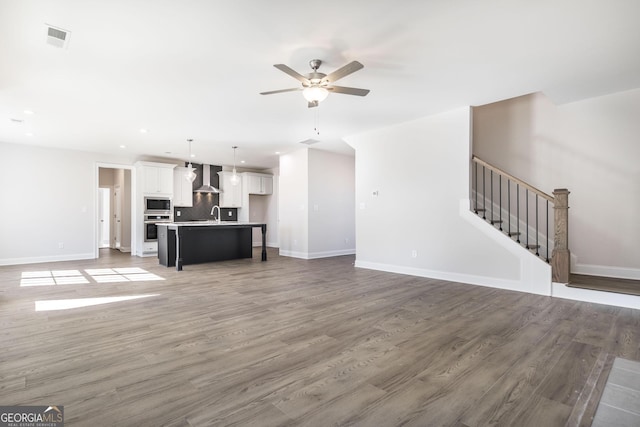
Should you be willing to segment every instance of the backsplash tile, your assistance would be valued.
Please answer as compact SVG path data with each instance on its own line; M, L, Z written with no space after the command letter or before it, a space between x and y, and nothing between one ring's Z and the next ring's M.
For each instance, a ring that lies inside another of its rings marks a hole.
M180 221L201 220L214 219L210 213L214 205L219 205L219 195L214 193L192 193L193 201L193 207L174 207L174 221ZM192 185L193 190L203 186L203 165L194 163L192 165L196 170L197 176ZM219 177L218 172L222 170L222 166L211 165L210 170L210 183L214 188L219 188ZM233 208L221 208L222 220L237 220L237 209ZM232 211L232 216L228 215L228 211ZM177 215L177 211L180 211L180 216Z

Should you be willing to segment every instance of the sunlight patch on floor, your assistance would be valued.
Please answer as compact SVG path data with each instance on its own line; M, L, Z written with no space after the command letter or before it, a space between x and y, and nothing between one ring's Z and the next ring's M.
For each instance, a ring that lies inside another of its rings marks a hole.
M51 300L35 301L35 311L49 311L62 310L99 305L117 302L126 301L157 296L160 294L147 294L145 295L124 296L116 297L109 297L89 298L73 299Z
M157 275L137 267L128 267L126 268L112 268L90 269L83 270L85 274L79 270L58 270L32 271L22 272L20 284L21 287L61 285L99 283L137 282L146 281L160 281L165 279Z

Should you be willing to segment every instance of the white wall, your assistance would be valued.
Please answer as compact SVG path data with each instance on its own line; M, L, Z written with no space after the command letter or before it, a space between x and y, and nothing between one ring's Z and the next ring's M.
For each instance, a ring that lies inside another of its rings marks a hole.
M309 259L342 255L354 253L355 233L354 202L354 157L331 153L305 147L280 157L279 200L280 230L279 228L280 255Z
M309 194L309 258L351 254L355 254L355 158L351 156L332 153L311 148L308 152L309 168L308 190Z
M640 133L640 89L557 106L542 94L535 94L474 108L474 154L550 194L554 188L568 188L571 192L569 199L569 247L572 254L572 272L640 279L640 220L640 145L638 141Z
M279 184L279 214L280 218L279 231L280 255L306 258L308 253L308 168L308 149L302 149L293 152L281 155L279 166L280 173Z
M92 153L52 149L14 144L0 143L0 191L3 208L0 212L0 265L16 264L46 261L94 258L97 242L96 199L97 195L96 162L103 161L130 163L130 159L112 158Z
M469 107L460 109L372 132L349 137L346 141L356 149L356 266L415 275L518 290L549 295L551 291L550 267L469 212L469 185L471 116Z

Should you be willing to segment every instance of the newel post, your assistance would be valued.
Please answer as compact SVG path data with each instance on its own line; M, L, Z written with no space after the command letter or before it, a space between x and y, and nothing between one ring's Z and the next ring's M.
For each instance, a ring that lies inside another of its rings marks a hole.
M566 189L555 189L553 193L555 201L554 204L554 222L555 226L554 239L554 247L551 260L552 272L552 278L553 282L562 283L568 283L570 271L570 252L568 246L568 195L571 193Z

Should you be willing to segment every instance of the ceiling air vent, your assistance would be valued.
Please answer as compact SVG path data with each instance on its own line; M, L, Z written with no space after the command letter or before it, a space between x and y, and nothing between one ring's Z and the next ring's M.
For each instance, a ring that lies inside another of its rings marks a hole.
M47 29L47 44L60 48L66 48L68 44L70 36L70 32L69 31L58 28L45 24Z
M301 144L309 145L312 145L317 143L321 141L318 140L310 139L306 139L308 140L300 141Z

